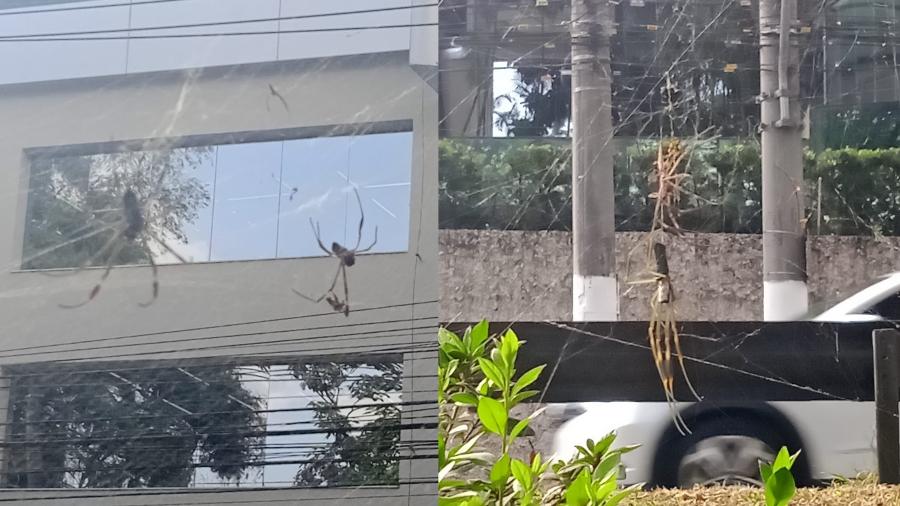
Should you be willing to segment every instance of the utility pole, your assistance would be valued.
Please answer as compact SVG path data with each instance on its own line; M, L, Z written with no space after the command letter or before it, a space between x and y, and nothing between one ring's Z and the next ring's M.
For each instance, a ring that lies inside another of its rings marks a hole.
M571 17L572 86L573 232L573 320L578 321L616 321L618 317L618 291L615 268L615 238L611 101L610 38L612 28L610 0L572 0Z
M763 255L763 282L764 320L779 321L798 319L808 310L808 299L806 267L805 206L803 191L803 164L801 107L799 101L799 49L797 30L791 30L797 23L797 0L760 0L760 66L762 171Z

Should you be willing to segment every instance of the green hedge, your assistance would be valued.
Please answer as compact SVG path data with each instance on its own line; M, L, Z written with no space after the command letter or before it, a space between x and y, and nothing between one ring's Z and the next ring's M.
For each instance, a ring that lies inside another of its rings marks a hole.
M442 228L479 229L568 230L571 222L571 153L568 143L522 140L491 142L445 139L440 144L440 220ZM811 233L817 233L818 182L821 176L821 234L900 235L900 148L870 150L846 148L826 150L818 154L807 152L805 158L805 190ZM695 146L687 166L680 222L685 229L703 232L761 233L761 183L759 144L754 140L729 140ZM656 155L656 141L639 141L619 150L615 158L616 223L619 231L639 231L648 229L652 204L646 196L652 191L649 170Z

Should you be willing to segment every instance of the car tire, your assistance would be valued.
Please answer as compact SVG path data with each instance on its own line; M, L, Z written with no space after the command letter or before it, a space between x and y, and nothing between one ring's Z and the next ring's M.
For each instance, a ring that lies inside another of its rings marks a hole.
M692 433L684 436L676 433L664 438L657 451L654 468L654 484L669 488L686 488L696 485L723 484L760 485L758 465L760 459L771 460L782 445L792 447L792 443L772 428L772 424L760 419L744 417L721 416L715 418L697 420L695 426L691 427Z

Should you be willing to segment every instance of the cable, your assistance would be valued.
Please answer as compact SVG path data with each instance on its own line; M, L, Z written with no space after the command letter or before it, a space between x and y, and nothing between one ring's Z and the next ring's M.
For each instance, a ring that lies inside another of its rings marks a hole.
M219 37L291 34L373 30L438 26L437 22L417 23L344 27L279 30L251 31L243 32L219 32L161 35L134 35L91 37L44 37L10 38L15 36L0 36L0 42L42 42L65 41L90 41L113 40L139 40L164 39ZM152 28L157 31L160 28Z
M100 346L47 351L38 351L23 353L4 354L0 353L0 358L10 358L49 354L81 352L86 351L103 351L111 349L190 342L213 340L297 332L305 332L313 330L330 330L342 328L363 326L370 327L387 324L408 323L415 321L434 321L435 332L437 332L437 318L430 316L411 318L332 325L270 330L209 336L131 343L124 343ZM287 340L263 341L252 343L241 343L233 346L251 346L259 344L276 344L286 342L305 342L320 339L332 338L336 341L348 340L345 336L355 336L388 332L398 332L402 329L370 330L360 332L332 335L299 337ZM381 338L381 336L372 336L371 338Z
M158 4L186 1L187 0L135 0L131 2L112 3L99 5L83 5L64 7L54 7L43 9L36 9L12 11L6 10L0 11L0 17L7 16L60 12L100 9L118 7L127 7L143 5Z
M269 318L263 319L183 328L172 330L137 333L102 338L80 339L76 342L59 343L15 348L10 348L4 351L24 351L71 345L113 341L126 339L141 338L163 335L233 327L266 323L271 323L321 317L335 317L335 311L328 312ZM429 300L425 301L418 301L355 309L353 313L361 313L406 307L418 305L437 304L440 300ZM335 328L344 326L339 324L334 326Z
M436 325L401 327L375 331L367 331L316 336L312 338L297 338L241 343L161 350L151 350L137 352L75 358L63 358L51 360L42 360L41 364L54 364L77 363L87 361L102 361L117 358L129 358L191 352L203 352L218 351L236 348L288 345L313 339L321 339L332 338L336 341L360 340L349 336L359 336L375 334L394 333L399 337L435 335ZM351 350L366 349L369 351L350 353L350 356L371 355L377 352L385 352L393 350L399 353L407 350L412 351L423 344L425 348L434 347L433 343L416 343L407 348L399 343L339 346L312 348L301 348L293 350L259 350L243 356L270 357L286 353L299 354L306 357L315 352L331 352L337 350ZM427 330L428 332L409 332L412 330ZM390 336L376 336L382 339L390 339ZM145 343L144 346L152 346L154 343ZM68 349L57 353L69 353ZM215 339L214 335L209 339Z
M130 27L126 28L62 32L49 32L33 34L11 35L0 35L0 39L17 39L22 38L26 39L65 36L75 36L129 32L136 32L206 27L211 26L226 26L255 23L274 22L361 14L435 7L439 6L438 2L429 4L378 8L336 12L262 18L257 18L223 21L147 27ZM334 28L334 30L344 30L347 28ZM356 28L360 30L369 28ZM401 25L389 27L399 27Z
M302 487L296 486L280 488L253 487L229 489L220 488L216 489L146 490L136 492L132 490L101 492L89 492L69 494L52 494L52 489L41 489L40 492L51 495L26 495L14 498L6 498L0 497L0 502L37 501L100 499L123 497L151 497L155 496L241 494L252 492L265 492L269 493L280 490L300 491L304 490L327 490L342 491L346 493L332 497L293 497L282 500L258 500L242 499L230 502L244 504L250 502L258 504L272 502L296 502L358 499L382 499L416 497L436 497L436 494L414 493L403 493L396 495L381 494L367 495L356 495L364 485L349 489L342 487ZM388 484L388 486L436 485L436 477L402 480ZM167 506L182 506L202 504L226 504L220 500L204 503L193 501L186 503L172 503ZM15 489L0 490L0 496L5 492L13 493L20 492ZM131 506L160 506L158 502ZM378 485L367 485L372 488Z

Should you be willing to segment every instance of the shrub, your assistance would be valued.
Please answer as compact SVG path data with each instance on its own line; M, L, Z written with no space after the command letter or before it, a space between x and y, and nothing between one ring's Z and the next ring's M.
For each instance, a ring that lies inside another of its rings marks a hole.
M528 461L511 456L511 446L540 412L536 411L524 419L516 420L510 416L512 408L539 393L529 388L539 377L545 366L537 366L517 376L516 363L518 351L523 343L511 329L498 336L490 336L487 322L483 321L477 325L467 328L462 337L442 327L439 332L439 400L440 412L438 442L439 468L439 504L467 506L516 504L524 506L558 504L562 503L579 506L614 506L637 489L639 484L620 491L617 484L621 455L635 447L611 448L616 435L612 432L597 442L587 441L570 460L551 463L543 460L542 455L533 452ZM496 455L483 449L489 438L499 443L500 450Z

